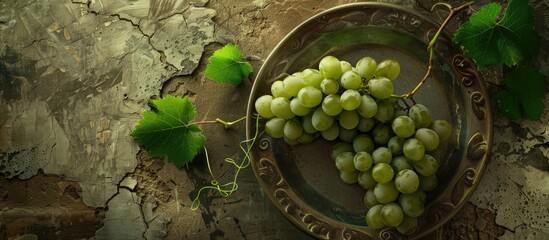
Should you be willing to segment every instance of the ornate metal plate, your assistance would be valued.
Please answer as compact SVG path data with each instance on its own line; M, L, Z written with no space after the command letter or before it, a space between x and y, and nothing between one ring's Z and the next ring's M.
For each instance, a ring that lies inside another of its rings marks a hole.
M401 74L395 83L397 93L408 92L416 85L426 70L427 55L426 44L438 28L437 24L412 11L392 5L377 3L355 3L332 8L308 19L287 35L273 50L258 73L248 103L247 137L252 137L255 129L254 102L259 96L270 93L270 84L284 73L291 73L310 67L317 67L320 59L329 54L354 64L362 57L367 55L379 60L392 57L401 63ZM420 228L409 238L416 239L426 235L448 221L470 197L484 172L490 153L492 141L492 118L491 107L484 84L473 62L456 49L452 48L450 35L443 35L437 45L437 55L434 74L414 97L416 101L422 103L430 108L435 119L445 119L453 125L454 131L450 139L443 143L435 154L441 165L437 174L439 181L437 189L429 193L425 212L420 219ZM374 230L367 227L364 218L366 210L362 202L365 191L358 186L345 184L340 180L338 171L329 156L331 143L320 139L308 145L289 146L282 140L277 140L261 135L252 151L252 167L260 184L277 208L292 222L303 230L320 239L398 239L406 237L389 228Z

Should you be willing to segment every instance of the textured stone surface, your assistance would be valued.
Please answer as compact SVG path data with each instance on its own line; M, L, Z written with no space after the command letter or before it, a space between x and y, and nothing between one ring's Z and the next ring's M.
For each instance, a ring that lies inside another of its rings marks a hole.
M213 23L211 19L215 14L214 10L191 5L204 6L204 1L106 1L75 2L65 1L63 5L52 1L3 1L1 9L2 21L10 23L1 29L0 50L2 85L0 104L3 113L0 117L0 160L1 172L9 178L16 176L23 179L31 177L41 168L47 173L63 175L69 179L79 182L83 190L83 201L90 206L104 206L106 202L116 191L116 185L127 172L131 172L137 164L135 157L138 147L128 134L139 119L139 113L146 109L146 102L150 97L158 94L163 82L173 74L190 74L197 65L202 53L203 46L213 41ZM140 24L142 20L145 26L143 31Z

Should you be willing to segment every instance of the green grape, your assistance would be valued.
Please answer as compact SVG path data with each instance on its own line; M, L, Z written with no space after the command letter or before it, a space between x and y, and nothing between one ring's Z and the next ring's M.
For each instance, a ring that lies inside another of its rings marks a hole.
M341 113L343 109L341 106L340 100L340 96L336 94L330 94L323 99L322 104L322 109L327 115L331 116L335 116Z
M432 151L439 147L439 138L435 131L432 130L427 128L421 128L417 130L415 134L415 138L422 142L426 151Z
M358 183L362 188L367 189L374 189L377 183L373 178L371 169L369 169L369 170L361 172L358 177Z
M298 140L296 139L293 140L286 137L286 136L282 137L284 138L285 143L291 146L294 146L299 144Z
M352 184L357 183L358 179L358 171L347 172L341 171L340 172L340 177L343 181L344 182L348 184Z
M312 117L313 113L309 113L309 114L303 117L302 121L304 132L312 134L317 132L318 130L315 129L312 123Z
M394 104L386 100L377 101L378 109L375 115L374 114L375 119L382 123L385 123L392 119L395 111Z
M270 118L274 117L274 114L272 112L271 107L271 103L273 99L274 98L270 95L264 95L260 97L255 101L255 108L257 112L261 117L266 118Z
M355 72L351 70L351 71L344 72L340 80L341 84L342 87L346 89L357 89L361 86L362 82L361 77Z
M269 120L268 120L265 125L265 130L267 134L268 135L274 138L280 138L284 137L284 129L286 122L287 121L281 118L273 118Z
M330 128L332 125L334 121L333 117L326 114L321 108L317 108L313 113L311 121L314 128L319 131L324 131Z
M375 98L380 100L387 99L394 93L394 89L393 84L388 78L382 77L379 77L372 79L368 82L369 92Z
M406 116L399 116L394 119L392 123L392 129L393 131L398 137L403 138L407 138L412 136L415 132L415 126L414 122L410 117Z
M311 107L309 108L315 107L321 103L323 98L323 96L322 92L318 89L314 87L308 86L302 88L299 92L297 97L298 99L300 104L306 107Z
M349 62L345 61L341 60L343 61L340 61L341 68L343 73L348 72L346 71L351 71L353 68L351 64Z
M343 109L348 111L357 109L361 103L361 96L359 92L355 90L349 89L342 93L340 98L341 104Z
M357 110L360 116L366 118L371 118L375 116L378 110L378 107L376 101L369 95L362 95L361 98L361 102Z
M337 123L333 123L331 127L326 130L322 131L321 132L322 137L327 140L330 141L337 139L339 135L339 130L340 128L338 124Z
M373 58L369 57L364 57L358 61L356 65L356 69L358 73L361 77L366 79L366 81L368 81L372 78L375 73L377 68L377 64L375 60Z
M285 93L292 97L298 96L297 95L299 91L303 86L303 83L301 78L295 76L289 75L291 76L287 76L283 81L283 88Z
M290 140L296 140L302 135L303 131L303 129L302 124L300 120L296 118L294 118L292 119L287 121L284 127L284 136Z
M408 114L409 116L414 122L416 129L428 127L431 123L432 119L431 114L428 108L425 106L421 104L416 104L411 107L410 108Z
M273 114L277 117L284 119L290 119L295 117L295 114L291 111L290 102L291 101L286 98L282 97L276 97L278 98L274 98L271 102L271 110Z
M380 204L377 200L375 196L374 191L373 189L368 189L365 194L363 198L363 202L367 209L368 207L368 209L372 208L372 207Z
M413 166L412 161L401 155L402 156L398 156L394 157L391 163L391 165L395 172L399 172L403 170L408 169L413 170Z
M424 211L424 203L421 199L420 193L414 192L416 193L406 194L400 194L399 198L398 198L400 206L401 206L403 211L406 216L413 217L419 217Z
M382 183L377 183L374 188L374 194L376 198L377 201L384 204L393 202L394 201L398 198L399 194L399 193L395 186L394 182L390 181L392 182Z
M416 161L413 162L414 168L417 173L423 176L429 176L433 175L437 172L439 165L438 161L433 157L431 155L425 154L420 160Z
M340 126L346 129L355 129L359 122L359 118L360 120L358 113L355 111L347 111L345 110L341 112L338 119Z
M381 216L384 223L388 226L396 227L397 226L403 221L404 214L402 208L398 204L394 203L389 203L384 206L383 207L381 211Z
M392 159L392 155L389 149L385 147L378 147L373 151L372 156L373 162L376 164L383 163L390 164Z
M405 140L404 138L401 138L397 136L394 136L390 138L387 144L387 146L393 156L400 155L403 153L403 147Z
M377 67L375 75L377 77L385 77L391 80L391 81L397 78L400 73L400 65L397 61L390 59L383 59L377 66Z
M336 94L339 90L339 84L336 80L325 78L327 79L323 79L321 83L320 88L323 93L327 95L332 94Z
M424 191L420 189L419 189L415 192L407 195L413 195L419 198L421 202L422 206L426 203L427 196L425 192L426 191Z
M273 82L271 86L271 91L273 98L276 98L281 97L289 99L291 96L284 91L284 85L282 80L278 80L274 82Z
M303 132L301 136L297 139L299 143L305 144L313 142L315 140L315 136L313 134L305 132Z
M417 230L418 226L418 222L417 218L411 217L405 215L401 224L399 224L396 228L400 233L406 235L410 235L414 233Z
M385 226L385 225L381 216L381 211L384 205L375 205L368 210L366 216L366 224L367 224L369 228L375 229L379 229Z
M309 86L314 87L318 89L320 89L322 80L324 79L322 75L318 70L314 69L305 69L302 73L302 81L304 86Z
M437 133L438 136L440 141L444 141L449 138L452 132L452 128L450 124L446 121L442 120L436 120L431 123L430 128Z
M424 157L425 149L422 142L414 138L410 138L405 141L403 148L403 152L405 156L409 159L413 161L417 161L423 158Z
M392 136L392 132L389 125L385 124L381 124L375 126L372 132L373 138L375 143L379 145L383 145L387 144L389 140Z
M304 74L302 73L304 72L295 72L291 74L291 75L302 79Z
M419 175L419 188L424 191L432 191L437 187L438 183L437 176L434 174L430 176L425 176Z
M353 146L347 143L339 142L335 144L334 144L331 149L331 158L335 161L336 158L340 153L345 152L352 152L353 150Z
M339 79L342 75L343 74L340 61L337 58L333 56L326 56L321 59L321 60L319 64L319 68L320 72L324 78L337 79Z
M367 118L361 117L359 120L359 122L356 128L357 128L358 131L363 132L363 133L368 132L374 128L375 124L375 119L373 118Z
M354 166L354 161L353 163L354 158L354 154L351 152L345 152L338 154L338 156L336 158L335 164L338 170L345 172L349 172L356 171L356 169Z
M374 142L372 138L368 135L364 134L360 134L353 138L352 145L354 152L359 152L363 151L372 154L374 150Z
M292 112L293 113L298 116L304 116L310 113L312 109L312 108L305 107L298 102L300 101L296 98L292 98L292 100L290 100L290 108Z
M365 171L369 170L372 166L373 162L373 159L371 155L367 152L361 151L362 152L357 152L354 158L354 165L357 170L361 171Z
M339 134L339 139L345 142L352 143L355 137L358 133L356 129L347 129L340 127Z
M385 163L378 163L373 166L372 171L372 175L375 181L379 183L385 183L390 182L393 178L394 174L394 170L393 169L389 164Z
M418 175L412 170L406 169L399 172L398 173L395 178L395 185L399 192L404 193L411 193L415 192L418 188L420 183Z

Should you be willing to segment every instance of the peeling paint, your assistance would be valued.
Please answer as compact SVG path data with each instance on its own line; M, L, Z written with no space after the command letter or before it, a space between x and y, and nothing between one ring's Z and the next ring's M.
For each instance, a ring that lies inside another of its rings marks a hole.
M545 127L543 121L539 122L524 121L519 125L512 125L507 119L497 119L496 125L509 126L497 128L494 134L494 149L497 149L476 192L472 195L471 202L480 207L490 209L496 213L496 223L509 229L500 239L543 239L549 236L549 189L549 173L547 149L543 144L547 144ZM517 133L526 132L523 137L517 138ZM542 118L548 118L549 113L547 109ZM542 157L531 154L540 151ZM509 144L509 139L516 140L514 144Z

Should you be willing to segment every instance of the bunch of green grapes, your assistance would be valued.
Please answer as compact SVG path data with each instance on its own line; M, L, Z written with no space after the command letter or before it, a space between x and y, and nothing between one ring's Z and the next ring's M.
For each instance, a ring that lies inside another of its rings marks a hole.
M437 149L441 141L448 139L452 131L450 124L442 119L433 121L429 109L424 105L416 104L408 109L401 109L393 97L394 91L393 82L401 72L399 63L388 58L378 63L371 57L365 57L359 60L354 67L348 62L339 60L332 56L326 56L319 62L319 69L306 69L274 82L271 87L271 95L263 95L256 100L255 109L260 116L269 120L265 124L266 133L273 138L284 138L285 142L291 145L310 142L320 137L330 141L339 141L333 147L331 157L340 173L341 180L349 184L358 184L365 189L364 203L368 210L366 217L366 224L375 229L387 226L396 227L398 231L404 234L412 234L417 228L417 218L423 213L426 196L425 192L435 189L437 185L436 173L440 164L430 153Z

